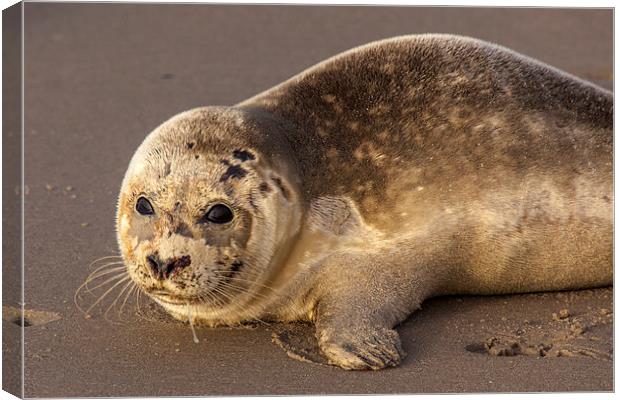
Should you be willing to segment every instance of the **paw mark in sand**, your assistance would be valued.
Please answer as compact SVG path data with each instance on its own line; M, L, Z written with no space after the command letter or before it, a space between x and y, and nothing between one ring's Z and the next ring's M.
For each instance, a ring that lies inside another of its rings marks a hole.
M22 318L21 309L9 306L3 306L2 312L3 319L19 326L27 327L46 324L61 319L60 315L58 313L52 312L32 310L26 309Z
M518 327L510 329L510 333L495 332L485 340L465 346L465 350L474 353L507 357L513 356L556 357L587 357L604 360L612 360L612 349L598 337L593 335L592 332L612 323L612 316L613 312L608 309L593 310L579 315L573 315L566 308L557 313L553 313L550 321L542 321L538 324L530 324L527 320ZM601 348L591 348L585 345L589 344Z
M545 357L554 345L547 343L541 343L537 345L528 345L528 343L511 340L503 340L493 337L482 343L474 343L465 347L466 350L474 353L487 354L494 356L514 356L521 355Z
M612 355L606 352L593 349L574 346L564 343L540 343L535 345L531 345L525 342L507 338L501 339L494 337L482 343L474 343L466 346L465 349L470 352L495 356L502 356L506 357L523 355L524 356L547 357L575 357L582 356L605 360L612 360Z

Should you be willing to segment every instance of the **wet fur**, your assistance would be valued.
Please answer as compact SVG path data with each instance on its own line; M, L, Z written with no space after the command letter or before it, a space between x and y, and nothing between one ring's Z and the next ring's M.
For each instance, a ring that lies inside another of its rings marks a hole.
M332 363L348 369L381 368L398 364L404 354L394 327L430 296L459 293L490 294L570 289L609 285L612 281L612 93L502 47L472 39L443 35L419 35L376 42L336 56L267 91L232 107L207 107L180 114L156 129L136 152L123 183L118 214L119 243L132 277L146 290L153 284L141 261L149 250L177 257L189 252L193 266L170 282L157 284L183 297L198 293L216 296L204 304L192 304L192 316L207 325L233 324L253 319L314 320L321 349ZM214 197L234 203L237 219L232 229L218 230L195 223ZM146 222L132 210L136 196L146 192L157 199L158 219ZM224 277L213 272L217 267L236 277L245 290L230 291L227 299L211 290ZM177 318L188 320L186 307L162 304ZM243 267L233 267L232 260L242 261Z

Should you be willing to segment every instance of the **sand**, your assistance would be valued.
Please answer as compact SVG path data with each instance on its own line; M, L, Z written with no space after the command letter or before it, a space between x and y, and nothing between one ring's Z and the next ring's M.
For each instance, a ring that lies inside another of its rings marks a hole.
M346 393L498 392L517 391L612 391L612 292L611 288L573 292L484 297L451 297L425 301L422 309L398 327L408 356L402 366L377 372L346 372L324 364L312 341L311 326L257 325L241 329L196 327L200 343L194 344L189 326L171 320L142 299L140 316L131 297L120 318L113 308L109 322L99 313L86 320L73 303L73 294L91 270L88 265L99 257L117 254L113 214L120 182L131 156L148 131L179 111L203 105L235 103L277 83L331 55L372 40L408 33L453 32L498 42L610 89L612 76L612 12L604 10L450 9L355 7L252 7L27 3L26 7L25 88L26 195L25 216L26 262L25 393L27 397ZM10 308L3 323L5 363L17 359L19 326ZM5 183L4 197L14 199L4 210L14 210L19 196ZM5 292L4 306L18 307L14 300ZM294 353L305 362L288 358L286 351ZM5 387L16 380L5 374ZM299 336L286 335L285 329L294 329Z

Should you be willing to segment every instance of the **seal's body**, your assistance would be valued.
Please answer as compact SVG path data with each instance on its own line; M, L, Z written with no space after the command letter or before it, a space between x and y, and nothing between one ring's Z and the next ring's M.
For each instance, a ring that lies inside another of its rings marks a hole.
M606 286L612 283L612 126L613 98L610 92L501 47L472 39L443 35L404 36L370 44L336 56L265 92L232 107L207 107L182 113L157 128L138 149L127 172L119 200L118 219L119 243L131 277L174 316L213 325L238 323L253 319L314 321L320 348L331 362L346 369L379 368L397 364L404 355L394 327L430 296L448 294L499 294Z

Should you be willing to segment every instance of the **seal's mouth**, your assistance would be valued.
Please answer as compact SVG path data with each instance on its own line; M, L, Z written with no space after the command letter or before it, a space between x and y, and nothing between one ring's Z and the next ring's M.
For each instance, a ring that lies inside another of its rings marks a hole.
M183 297L174 295L164 291L150 291L149 294L157 300L163 303L173 305L190 305L202 303L199 298L191 297Z

